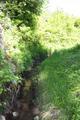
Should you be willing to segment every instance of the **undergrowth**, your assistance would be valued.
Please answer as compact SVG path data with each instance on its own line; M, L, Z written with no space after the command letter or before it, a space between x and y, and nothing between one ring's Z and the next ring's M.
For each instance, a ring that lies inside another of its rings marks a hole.
M77 46L67 50L55 51L53 54L53 55L43 62L40 68L39 81L41 85L40 96L41 103L43 111L44 110L49 110L49 107L53 106L57 106L60 110L61 108L62 114L60 115L65 116L60 120L80 120L80 47L79 45Z

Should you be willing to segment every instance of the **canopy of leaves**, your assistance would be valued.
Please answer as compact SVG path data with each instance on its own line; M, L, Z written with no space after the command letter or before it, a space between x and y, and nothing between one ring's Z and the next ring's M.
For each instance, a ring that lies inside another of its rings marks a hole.
M36 21L35 23L36 19L36 15L39 15L41 13L41 9L44 1L42 0L11 0L13 1L9 0L6 0L5 3L6 4L2 4L4 5L0 7L3 9L4 13L10 15L8 16L16 22L16 20L19 20L19 23L17 23L18 25L19 26L24 23L26 25L31 27L35 27Z
M54 13L51 15L46 14L48 13L43 13L39 20L38 25L38 29L37 34L39 35L40 39L40 43L45 47L49 50L47 51L53 52L55 50L59 50L65 48L69 48L75 46L75 44L80 44L80 38L79 40L80 36L79 22L79 18L77 21L77 19L72 17L72 16L65 15L63 12L58 11ZM76 27L77 26L79 27Z

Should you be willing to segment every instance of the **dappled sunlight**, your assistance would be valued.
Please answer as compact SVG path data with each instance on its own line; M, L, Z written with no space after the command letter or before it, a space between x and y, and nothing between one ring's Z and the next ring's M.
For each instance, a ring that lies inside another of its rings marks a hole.
M77 25L75 27L75 23L76 25L77 23L79 27L79 20L78 18L78 20L75 18L67 15L66 16L64 12L57 11L53 13L54 14L49 15L45 13L42 14L39 18L39 20L37 26L38 27L37 31L36 31L40 39L40 44L46 48L48 52L48 55L50 56L49 54L52 54L55 50L68 49L73 47L78 44L80 44L80 30L78 26L77 28Z

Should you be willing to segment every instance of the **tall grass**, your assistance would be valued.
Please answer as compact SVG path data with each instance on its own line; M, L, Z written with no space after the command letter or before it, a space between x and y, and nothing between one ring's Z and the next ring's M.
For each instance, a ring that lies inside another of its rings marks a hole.
M54 105L58 107L58 108L62 110L62 114L65 115L66 113L66 117L64 119L64 117L60 120L80 120L80 47L79 45L75 47L67 50L55 51L52 56L48 58L48 59L44 61L40 67L39 81L41 85L40 96L41 103L43 110L49 110L49 107L54 106Z

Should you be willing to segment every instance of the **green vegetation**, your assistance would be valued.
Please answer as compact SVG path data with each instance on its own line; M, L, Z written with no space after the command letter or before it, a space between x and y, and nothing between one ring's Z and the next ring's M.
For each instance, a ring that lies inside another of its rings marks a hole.
M59 109L63 109L63 111L61 111L65 114L66 112L67 118L67 120L79 120L80 118L80 110L79 112L80 106L80 69L79 71L80 63L80 46L78 46L73 48L69 50L67 50L55 51L52 56L47 59L47 60L42 63L41 68L40 78L40 82L42 86L41 96L43 99L43 109L47 109L48 111L49 107L50 107L54 105L58 107ZM48 108L45 107L49 106L48 107ZM65 119L66 119L66 118L62 118Z
M0 4L0 23L3 27L3 43L4 49L2 50L1 48L0 57L0 112L2 112L2 107L4 107L9 96L7 97L8 92L5 96L5 98L3 97L7 90L7 89L5 86L5 84L10 83L8 82L15 84L15 87L17 83L23 79L20 75L23 71L26 71L30 69L30 68L33 64L33 62L37 56L40 57L45 55L46 53L46 51L40 43L39 44L38 38L35 32L36 28L36 24L38 19L38 17L41 12L41 11L43 0L33 0L23 0L21 1L17 0L11 1L7 0L5 1L1 1ZM12 88L15 89L15 88L16 87ZM1 40L0 42L2 42Z
M40 90L39 97L39 101L43 112L44 111L49 111L50 107L52 108L55 106L61 111L60 120L80 120L80 68L79 70L80 64L80 18L75 18L71 16L66 15L62 12L58 11L50 15L46 13L45 12L41 14L41 11L43 0L17 0L9 1L11 0L6 0L6 2L0 2L0 23L2 23L4 36L3 37L3 43L4 49L0 51L0 95L6 93L5 83L10 82L18 84L18 82L22 80L21 76L20 76L22 72L30 70L36 60L40 60L37 62L42 62L44 59L44 61L39 67L40 71L39 72L39 86ZM5 102L1 101L0 102L0 113L4 107Z
M49 52L53 53L55 49L58 50L66 48L69 48L75 46L75 45L80 43L79 37L80 37L79 21L79 19L77 19L71 16L66 15L62 12L56 11L58 12L53 13L52 15L48 15L47 13L42 14L42 15L39 20L38 27L38 34L40 37L41 44L45 46L44 47L48 49ZM78 24L78 27L75 25Z
M40 35L41 37L42 43L48 50L48 55L49 55L48 59L43 62L40 67L40 69L39 80L41 89L40 92L40 96L39 98L41 103L39 104L42 105L42 109L44 112L49 110L51 107L54 108L54 106L61 110L61 115L59 119L64 120L79 120L80 118L80 69L79 71L80 63L80 42L79 35L80 37L79 19L76 20L75 18L71 17L68 16L61 12L56 12L58 13L55 13L44 21L45 25L46 23L46 29L45 26L43 31L40 31ZM45 118L46 120L49 118ZM78 27L77 25L78 23Z
M3 11L5 15L9 15L9 16L14 22L15 23L17 24L17 27L19 27L23 24L27 25L25 26L31 26L29 27L34 28L36 23L36 16L40 14L41 13L41 9L44 2L43 0L36 0L38 1L34 0L11 0L13 1L7 0L4 1L2 0L2 2L0 2L0 7L2 11Z

